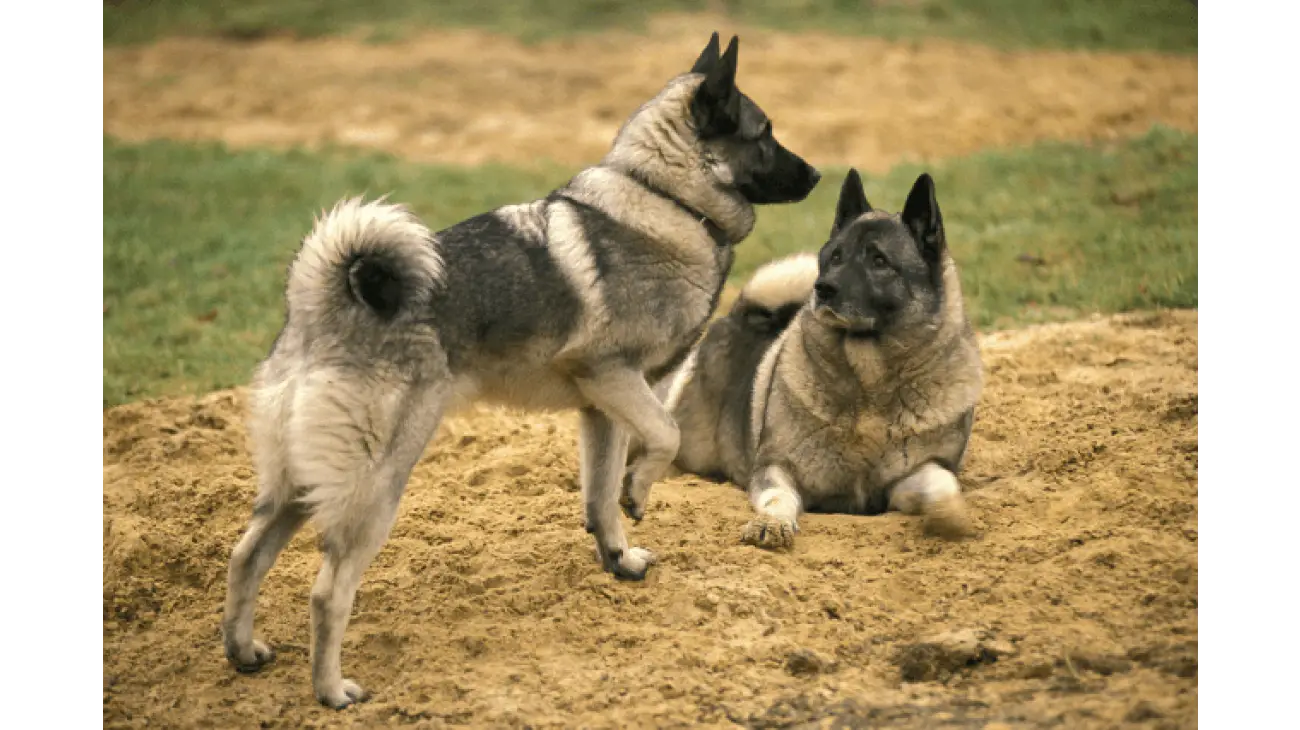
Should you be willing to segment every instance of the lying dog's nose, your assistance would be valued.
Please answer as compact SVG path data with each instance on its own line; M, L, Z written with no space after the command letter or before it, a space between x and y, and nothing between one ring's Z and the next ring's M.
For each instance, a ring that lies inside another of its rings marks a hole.
M817 281L814 286L815 293L818 300L824 302L828 302L833 299L838 292L838 288L829 282Z

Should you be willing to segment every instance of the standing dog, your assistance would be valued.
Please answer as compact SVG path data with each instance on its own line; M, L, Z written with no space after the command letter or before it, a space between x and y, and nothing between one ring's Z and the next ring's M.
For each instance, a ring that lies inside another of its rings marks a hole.
M320 529L323 563L311 595L312 677L315 694L326 705L341 709L366 696L341 670L341 640L363 572L386 540L411 471L447 410L479 399L531 409L580 409L581 480L587 525L605 569L620 578L641 579L654 558L650 551L628 545L620 519L620 500L630 517L640 519L652 483L669 467L680 443L678 429L649 386L681 362L711 315L732 263L732 247L751 233L755 205L800 201L816 186L820 173L775 141L767 116L735 86L738 39L721 55L716 32L690 72L677 77L626 121L606 158L542 200L497 209L433 234L400 205L343 200L317 221L288 270L285 324L252 385L250 431L260 486L250 525L232 554L223 628L226 655L240 671L256 671L273 657L268 647L253 637L254 609L260 582L294 532L310 517ZM649 446L624 474L628 432Z
M743 530L743 541L766 548L792 547L801 511L878 514L891 508L932 517L932 526L954 534L966 530L964 504L955 474L961 468L982 383L982 368L974 334L965 315L957 268L950 255L932 181L928 173L918 177L899 216L871 208L855 169L844 182L830 237L818 255L800 254L765 265L749 280L729 314L715 322L672 379L665 402L678 423L683 439L674 465L688 473L729 480L747 488L757 515Z

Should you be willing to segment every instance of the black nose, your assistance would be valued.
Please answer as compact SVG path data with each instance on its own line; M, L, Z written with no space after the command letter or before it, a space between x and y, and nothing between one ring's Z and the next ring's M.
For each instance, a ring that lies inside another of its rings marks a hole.
M819 281L814 284L814 289L817 299L823 302L827 302L833 299L838 292L838 288L834 285L828 282L823 281Z
M822 174L818 170L814 168L810 168L810 174L809 179L814 187L820 180L822 178Z

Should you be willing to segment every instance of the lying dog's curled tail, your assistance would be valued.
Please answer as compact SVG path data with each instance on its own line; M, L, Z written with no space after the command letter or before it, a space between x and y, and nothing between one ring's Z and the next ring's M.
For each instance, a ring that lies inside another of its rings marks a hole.
M340 319L362 325L366 319L392 320L405 312L416 311L425 305L443 278L443 262L430 231L404 206L388 203L382 198L366 203L360 198L349 198L339 202L316 221L289 269L287 287L287 302L290 315L308 323Z
M745 327L759 333L773 335L778 334L787 327L802 306L810 300L818 274L818 260L816 254L804 252L795 254L769 262L758 269L744 286L732 311L744 323Z

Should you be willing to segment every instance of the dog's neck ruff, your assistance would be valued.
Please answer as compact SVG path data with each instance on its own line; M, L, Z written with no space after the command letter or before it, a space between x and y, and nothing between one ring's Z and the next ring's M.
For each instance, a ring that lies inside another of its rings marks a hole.
M632 170L624 170L623 174L653 194L672 203L684 212L696 219L703 227L718 247L723 247L732 245L729 235L724 229L707 216L651 182L644 175Z

